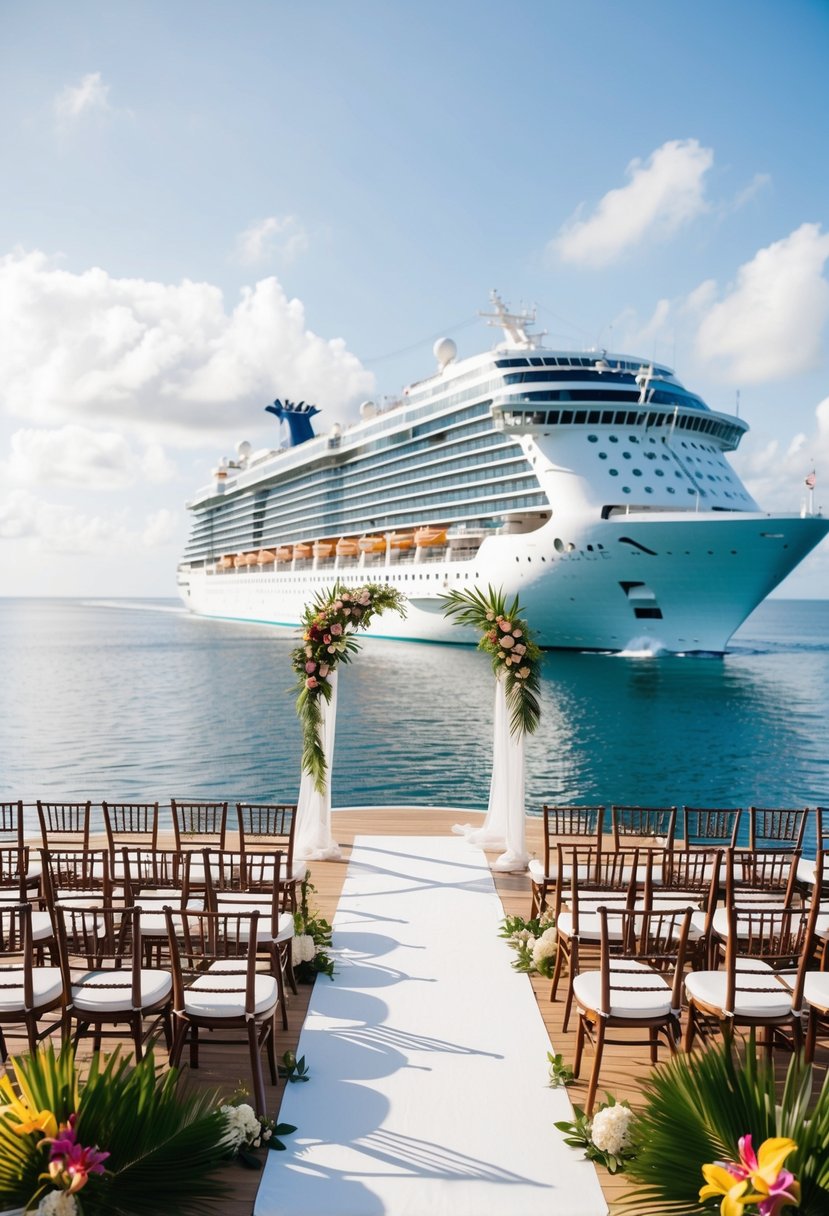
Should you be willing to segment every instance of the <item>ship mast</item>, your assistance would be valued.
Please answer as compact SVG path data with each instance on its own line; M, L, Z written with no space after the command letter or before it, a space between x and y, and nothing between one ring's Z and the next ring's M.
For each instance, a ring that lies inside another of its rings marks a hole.
M507 346L529 349L535 349L539 342L545 335L546 331L536 334L527 334L527 326L535 324L536 314L535 308L517 313L512 313L508 311L497 291L493 290L490 294L490 300L494 311L489 313L479 311L478 315L485 319L488 325L502 328Z

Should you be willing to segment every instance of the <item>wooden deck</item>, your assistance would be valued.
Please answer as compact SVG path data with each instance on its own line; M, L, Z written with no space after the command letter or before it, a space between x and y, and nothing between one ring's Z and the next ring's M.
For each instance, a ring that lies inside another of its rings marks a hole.
M469 812L414 808L362 808L334 812L332 828L344 854L341 862L311 862L311 880L316 890L309 902L329 921L333 919L346 873L351 845L356 835L441 835L449 832L453 823L469 819ZM207 1037L200 1055L200 1068L188 1074L193 1085L220 1091L227 1098L237 1090L250 1088L246 1045L212 1047ZM600 1097L606 1090L636 1106L640 1081L651 1070L647 1047L608 1047L605 1051L599 1087ZM528 976L527 983L532 983L554 1050L562 1052L566 1062L572 1063L575 1045L575 1016L567 1034L561 1028L563 1001L549 1002L550 981ZM251 1216L260 1174L234 1164L228 1167L233 1198L222 1205L223 1216ZM530 899L528 875L495 874L494 879L506 913L528 916ZM277 1035L277 1055L296 1047L312 989L301 985L298 997L289 993L290 1029ZM612 1213L620 1211L616 1204L627 1188L624 1179L599 1169L600 1180ZM588 1046L582 1078L567 1088L572 1101L583 1106L592 1057ZM528 847L531 854L542 852L540 820L528 820ZM266 1086L271 1111L276 1114L281 1100L281 1084L277 1087ZM825 1067L829 1053L823 1052L818 1061ZM314 1060L308 1060L310 1071L314 1074ZM329 982L323 975L317 982Z

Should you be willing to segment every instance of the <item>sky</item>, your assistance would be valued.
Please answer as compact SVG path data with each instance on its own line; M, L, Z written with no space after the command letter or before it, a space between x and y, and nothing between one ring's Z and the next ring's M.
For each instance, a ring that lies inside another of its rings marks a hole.
M0 0L0 595L175 596L175 570L190 527L185 503L243 438L256 448L279 446L278 424L263 408L277 397L311 400L321 408L317 431L356 419L361 401L388 398L434 369L432 345L441 334L455 338L460 357L486 350L499 336L478 318L495 288L512 308L533 307L550 347L602 349L665 362L714 409L739 413L751 426L732 462L764 510L801 511L806 474L816 470L815 507L829 503L829 0L697 0L696 4L619 0L348 0L162 0ZM781 586L781 595L829 598L829 539Z

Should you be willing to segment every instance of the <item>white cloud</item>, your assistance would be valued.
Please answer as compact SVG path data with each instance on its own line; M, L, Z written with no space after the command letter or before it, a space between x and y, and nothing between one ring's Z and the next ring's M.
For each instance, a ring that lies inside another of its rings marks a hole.
M122 556L143 549L162 547L174 536L175 528L172 513L163 509L135 522L127 510L107 515L89 515L69 509L65 506L45 501L24 490L14 490L0 498L0 540L20 540L25 542L29 552L53 554Z
M736 282L724 297L717 300L714 284L703 284L689 301L704 311L697 334L697 354L705 361L716 364L730 382L759 383L802 372L818 364L822 352L821 337L829 312L829 284L824 276L824 267L829 255L829 237L817 224L805 223L787 237L763 249L739 269Z
M130 486L140 479L157 482L169 480L175 470L158 444L148 446L142 454L134 450L123 435L114 432L93 430L75 425L68 425L57 429L23 429L11 435L9 459L0 465L0 473L8 483L18 486L45 486L80 487L91 490L115 490Z
M165 508L158 511L147 518L146 523L141 535L141 540L144 547L149 549L162 548L169 544L178 535L179 521L175 519L171 511Z
M108 98L109 86L104 83L100 72L85 74L78 85L65 87L55 98L55 112L59 123L63 126L71 125L83 116L92 113L103 114L109 112L111 108Z
M637 158L627 166L628 185L611 190L600 201L593 215L586 219L576 218L563 226L550 248L564 261L593 266L605 266L648 238L664 239L707 209L704 193L704 177L713 164L713 152L694 139L668 141L653 152L645 164Z
M733 458L734 465L749 490L764 509L793 511L807 502L808 492L804 477L814 469L817 474L817 484L814 497L816 505L829 499L829 396L818 404L815 411L816 425L812 433L797 432L786 444L779 439L759 440L749 431Z
M106 424L120 432L126 429L157 442L162 430L168 441L190 446L222 437L242 426L247 430L257 421L264 405L279 393L316 402L326 413L324 423L342 420L347 407L372 392L374 380L340 339L325 340L307 329L302 301L288 298L276 277L267 278L244 290L236 307L227 313L220 289L207 283L168 284L140 279L115 279L98 267L77 275L57 267L42 253L17 251L0 259L0 409L42 426Z
M271 216L253 224L241 233L237 239L237 256L239 261L247 265L260 264L278 255L282 261L290 261L308 249L308 236L294 217L289 215L284 217Z

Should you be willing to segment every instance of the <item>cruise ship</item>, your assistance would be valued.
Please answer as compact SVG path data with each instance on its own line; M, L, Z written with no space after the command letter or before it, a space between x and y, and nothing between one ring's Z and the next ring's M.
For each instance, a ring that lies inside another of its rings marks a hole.
M459 360L455 343L446 337L435 344L435 372L380 408L366 401L355 424L315 435L316 406L279 400L266 407L282 425L284 445L255 453L245 441L216 465L211 481L188 502L193 524L178 576L181 597L193 612L206 616L295 627L314 594L335 584L389 583L408 598L408 615L384 614L371 630L378 636L437 642L472 642L478 639L444 618L442 596L452 589L496 587L517 596L542 647L585 650L721 654L744 619L826 535L829 522L812 509L811 491L796 514L767 514L754 500L727 461L748 428L741 418L712 410L665 366L620 354L547 350L529 312L513 313L494 292L487 322L503 329L503 341L484 353Z

